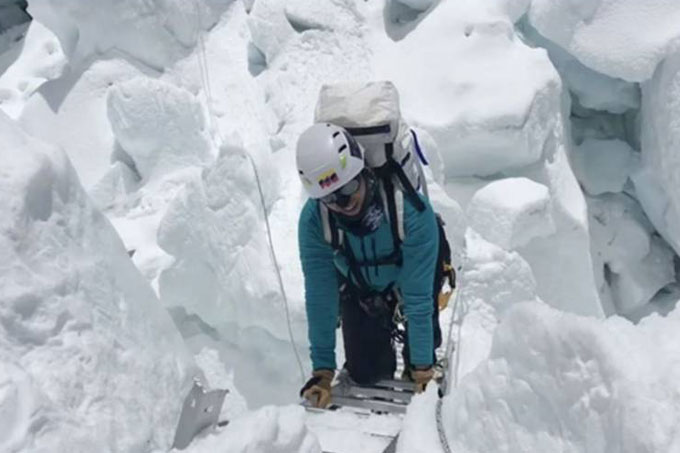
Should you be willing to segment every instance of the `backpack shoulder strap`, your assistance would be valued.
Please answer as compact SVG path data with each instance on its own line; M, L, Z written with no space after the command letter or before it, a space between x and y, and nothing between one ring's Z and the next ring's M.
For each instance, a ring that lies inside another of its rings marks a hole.
M404 237L403 212L404 207L403 202L403 193L393 179L389 172L382 173L377 176L379 176L381 197L383 197L383 202L387 209L387 217L390 224L393 238L395 253L399 250Z
M392 198L394 199L389 203L382 179L379 186L383 204L387 209L387 217L392 229L393 235L398 238L400 243L403 242L405 236L404 229L404 195L397 185L393 183ZM394 212L395 215L391 214Z
M393 173L402 189L418 211L425 211L425 205L418 195L416 190L409 181L400 163L394 159L394 152L393 143L385 143L386 165L387 169Z
M331 245L334 250L339 250L342 246L344 238L344 234L342 230L338 228L334 218L331 216L327 206L320 202L318 202L322 224L324 239Z
M405 236L404 227L404 193L400 190L396 190L394 195L395 201L395 206L397 225L397 235L400 241L403 242Z

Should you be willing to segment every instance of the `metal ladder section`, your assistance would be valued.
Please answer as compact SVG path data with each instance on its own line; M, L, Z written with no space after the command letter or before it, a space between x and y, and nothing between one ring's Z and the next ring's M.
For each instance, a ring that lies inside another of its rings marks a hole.
M317 409L312 407L306 402L301 403L312 416L321 416L335 412L353 413L358 417L366 417L370 414L376 417L387 415L402 418L415 392L415 383L398 378L402 375L404 367L401 351L403 345L398 344L396 348L397 368L394 379L381 380L371 385L360 385L352 381L349 377L346 370L342 370L338 373L331 392L331 406L327 409ZM437 365L435 369L435 380L440 384L440 390L444 391L448 385L450 377L446 375L448 368L447 349L450 354L454 348L452 344L450 349L442 347L437 349ZM363 432L362 435L380 437L383 441L380 447L375 450L376 453L395 453L399 435L398 431L389 436L384 433L371 433ZM324 449L324 453L342 453L338 451ZM453 312L449 311L448 316L453 316ZM449 325L449 330L453 327Z
M409 381L397 380L381 380L370 386L359 385L352 382L346 374L341 371L338 378L338 383L332 387L332 404L336 406L367 409L377 413L405 414L407 406L410 402L415 390L415 384Z
M195 378L191 389L184 401L172 447L181 450L185 449L200 432L212 427L226 425L227 422L220 422L218 420L225 397L229 391L225 389L207 390L204 385L199 379Z

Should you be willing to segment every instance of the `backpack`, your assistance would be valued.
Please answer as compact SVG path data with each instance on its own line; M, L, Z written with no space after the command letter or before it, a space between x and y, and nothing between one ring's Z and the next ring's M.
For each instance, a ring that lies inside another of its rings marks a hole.
M408 198L418 211L424 211L425 205L418 195L419 190L429 199L422 165L429 165L420 147L415 131L411 130L401 116L398 93L394 84L388 81L362 83L344 83L322 86L315 111L315 123L327 122L345 128L363 148L366 166L372 168L378 178L380 194L386 207L394 244L393 253L377 264L401 264L401 244L404 238L403 211L404 195ZM448 276L448 284L452 291L455 286L455 273L451 264L451 254L449 244L445 235L441 218L437 215L440 244L435 286L442 307L442 290ZM337 251L347 254L343 246L343 232L336 224L327 207L319 202L325 240ZM354 268L353 257L349 256L350 269Z

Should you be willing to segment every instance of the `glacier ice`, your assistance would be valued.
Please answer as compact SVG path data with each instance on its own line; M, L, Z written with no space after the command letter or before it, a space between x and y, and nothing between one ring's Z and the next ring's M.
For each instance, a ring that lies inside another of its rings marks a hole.
M194 95L185 89L157 80L145 77L139 77L115 84L108 91L107 110L112 130L117 141L134 162L135 168L143 180L147 181L157 174L161 175L181 168L206 164L212 160L211 143L206 129L206 120L202 107Z
M633 149L625 142L617 139L609 140L586 139L580 145L575 147L571 155L571 164L577 178L587 192L592 195L599 195L605 193L617 193L622 191L636 162Z
M677 387L671 383L678 379L678 351L673 345L677 334L678 311L674 311L665 318L655 317L644 320L637 326L616 317L604 321L563 313L538 302L519 304L509 311L496 331L489 359L463 378L458 388L444 400L443 415L445 429L453 451L484 452L489 450L504 452L526 451L603 452L673 451L680 447L680 439L674 429L680 413L675 402L679 397ZM427 417L425 410L433 410L431 403L417 413L409 413L410 420ZM422 423L414 421L406 429L417 429Z
M55 35L41 23L34 20L30 24L23 40L20 56L4 71L0 70L0 108L10 117L16 119L19 115L27 99L46 81L59 78L65 71L67 64L67 60Z
M400 90L404 113L414 124L427 130L436 140L445 162L447 176L492 175L503 170L525 166L540 161L545 143L557 117L553 113L559 110L560 79L542 49L531 49L515 37L512 24L501 12L489 11L467 2L443 2L402 41L380 43L375 55L378 77L393 80Z
M493 181L476 192L469 203L466 213L470 227L479 233L487 240L507 250L513 250L528 244L533 238L553 235L556 231L552 215L552 208L548 187L525 178L507 178Z
M0 450L65 451L138 451L145 445L168 448L181 407L178 396L185 393L195 366L169 316L162 308L148 283L130 261L120 240L108 220L94 208L79 182L76 173L64 153L27 135L14 121L0 112L0 151L4 162L0 184L0 210L3 214L0 237L3 283L0 290L0 351L10 374L2 386L11 393L0 398L0 415L12 411L22 416L10 425L13 431L0 435Z
M669 54L680 48L680 32L675 25L680 21L680 5L671 0L652 0L641 2L634 0L561 1L557 2L550 0L533 0L527 15L531 23L541 34L559 45L585 65L600 73L632 82L640 82L651 78L658 64ZM631 37L631 30L640 30L638 39Z
M115 140L106 111L106 101L109 88L116 83L144 75L146 70L142 69L122 58L109 55L112 57L95 61L83 70L73 69L60 78L42 85L36 94L28 98L18 117L20 124L32 135L42 140L59 146L66 152L77 171L81 181L86 189L90 189L109 170L115 146Z
M76 0L38 0L30 3L28 11L33 17L48 26L58 37L65 52L75 65L114 48L152 68L161 70L189 52L197 42L199 33L213 25L219 15L232 0L217 0L193 1L169 0L146 2L131 0L116 1L108 0L95 3L83 3Z
M675 249L676 253L680 253L680 178L680 155L677 151L680 144L680 128L678 124L680 117L680 52L673 55L661 64L651 80L643 84L643 102L641 115L642 131L642 160L643 170L634 178L636 189L645 208L650 208L650 217L659 231Z

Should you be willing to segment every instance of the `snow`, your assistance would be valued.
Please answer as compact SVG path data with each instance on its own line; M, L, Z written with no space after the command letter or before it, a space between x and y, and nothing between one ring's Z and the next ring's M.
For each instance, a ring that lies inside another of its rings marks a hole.
M551 61L559 73L571 93L576 96L583 107L596 110L619 114L631 109L638 109L640 105L640 90L639 85L599 73L582 64L579 60L558 45L542 36L524 18L519 24L525 38L547 50Z
M384 451L391 441L392 437L398 434L402 425L402 417L395 414L377 414L365 409L345 409L331 411L319 411L309 412L307 418L307 426L317 436L323 451L329 451L335 453L353 453L359 451Z
M609 314L616 313L629 314L647 304L658 291L675 280L672 250L657 236L653 235L654 229L639 205L631 197L621 194L611 194L588 199L593 256L599 290L605 309Z
M504 177L526 177L548 187L552 201L552 216L556 231L549 237L533 241L521 254L532 264L541 296L555 306L597 316L602 314L593 276L587 227L586 205L566 157L570 145L565 127L568 102L563 96L560 78L542 49L531 49L514 33L512 23L526 11L527 2L494 2L487 4L469 1L456 2L448 1L439 4L420 19L416 28L395 43L375 30L371 36L377 78L392 79L400 91L403 112L409 122L428 132L435 142L443 164L443 183L452 198L470 191L466 186L472 176L489 181ZM565 272L575 276L569 283L563 277ZM371 17L373 29L382 30Z
M527 13L531 24L544 36L559 45L586 66L600 73L632 82L640 82L651 78L657 65L668 55L680 48L680 30L675 26L680 20L680 5L672 0L652 0L641 2L634 0L565 1L557 2L550 0L533 0ZM641 30L636 34L631 34L630 30Z
M189 453L204 453L220 451L226 453L287 453L291 452L308 453L320 453L321 449L318 442L305 425L305 410L299 406L292 406L280 407L268 406L234 419L226 427L216 434L196 439L188 448L182 451ZM171 450L175 452L180 450Z
M554 124L559 107L559 77L541 49L530 49L516 37L509 19L504 12L469 1L443 1L405 38L395 43L385 42L388 38L381 34L374 37L376 44L375 65L378 78L393 80L400 91L404 115L416 125L427 130L435 138L444 159L447 176L491 175L498 172L535 163L542 157L544 145Z
M251 401L265 402L265 397L288 402L299 384L297 365L289 344L278 339L286 339L288 334L283 311L284 306L268 247L259 198L250 163L243 149L236 147L225 147L215 165L204 170L201 175L189 180L170 203L158 226L158 245L175 260L163 269L158 280L159 293L164 305L181 307L204 320L221 335L223 340L255 357L262 357L257 366L262 373L281 373L285 375L267 393L261 390L259 381L248 377L242 391ZM304 331L305 323L299 312L294 312L292 320L294 333ZM236 369L238 379L246 371ZM297 334L297 341L305 344L302 336Z
M470 227L479 233L487 240L507 250L512 250L527 245L533 238L550 236L555 233L554 221L551 216L551 204L549 191L547 187L525 178L507 178L492 182L476 192L467 208L466 213Z
M646 305L660 289L675 281L675 274L673 266L673 254L665 242L653 236L650 246L650 252L640 261L628 267L612 277L612 289L617 307L619 313L630 313Z
M155 69L162 69L186 54L195 45L199 31L214 25L215 20L231 0L182 1L178 0L170 0L147 2L139 2L134 0L110 1L84 4L77 0L38 0L30 3L28 11L32 17L43 23L57 35L65 52L74 64L78 64L92 57L103 54L110 50L115 49Z
M63 74L67 63L66 58L56 37L51 31L35 19L30 24L23 40L21 52L19 56L2 75L0 82L0 108L12 118L17 118L26 101L44 82L58 78Z
M259 326L281 337L287 337L284 328L271 310L278 310L278 288L268 251L261 209L251 166L243 150L236 148L225 148L215 165L205 170L199 179L190 181L172 201L161 221L158 232L158 244L175 258L173 265L164 271L160 278L161 299L167 304L181 306L207 320L215 326L234 321L242 327ZM248 273L258 272L259 286L247 285Z
M466 258L460 281L460 296L462 324L460 338L461 344L457 344L460 363L455 371L456 379L467 374L488 357L493 333L505 311L518 303L537 300L537 285L530 266L517 252L507 251L485 240L472 229L468 229L465 236Z
M575 147L571 157L572 167L577 178L587 192L592 195L598 195L609 192L617 193L622 191L634 166L635 162L633 155L633 149L625 142L617 139L609 140L586 139L580 145Z
M669 0L530 1L332 0L153 0L102 0L95 5L69 0L32 0L33 21L25 39L0 58L0 153L6 156L0 179L0 246L4 258L0 271L0 421L1 451L167 451L191 377L202 374L210 387L230 390L220 418L231 423L198 436L187 452L377 451L401 428L399 452L441 451L434 421L436 386L414 399L405 418L340 412L311 414L294 405L308 369L302 277L297 250L297 215L306 198L295 172L293 155L298 134L311 123L320 85L339 81L392 80L399 89L405 119L415 128L431 165L426 171L432 204L444 218L456 265L461 265L458 312L453 319L457 354L451 361L452 393L444 399L444 425L454 451L677 451L677 301L680 297L675 266L680 246L678 138L679 6ZM264 222L265 211L271 227L274 264ZM287 309L296 345L288 340ZM275 271L282 272L286 306ZM303 357L301 377L293 348Z
M680 139L680 128L677 123L680 116L680 52L666 60L659 68L652 79L643 85L643 102L641 114L642 130L642 159L643 169L634 177L635 187L644 206L658 230L674 248L676 253L680 253L680 191L680 159L677 150Z
M106 101L109 88L115 83L142 75L149 70L142 70L119 56L110 54L110 58L95 61L82 70L73 69L60 78L42 86L35 95L28 99L18 118L22 126L33 135L47 142L56 144L64 149L73 163L85 188L88 189L97 183L109 169L115 147L115 141L106 110ZM79 125L74 129L73 124Z
M4 370L0 403L0 413L11 429L0 436L0 451L143 451L144 446L169 447L180 408L177 397L187 391L195 366L170 318L160 305L149 285L129 260L117 234L104 216L93 208L66 156L60 151L29 136L4 114L0 114L0 152L5 163L0 180L0 209L3 213L0 240L3 257L0 316L0 348Z
M111 127L117 142L132 160L136 171L145 182L158 174L162 174L186 167L207 164L211 159L211 147L206 128L206 122L200 102L188 91L165 82L145 77L138 77L112 86L108 91L107 110Z
M435 0L394 0L398 3L402 4L411 8L418 11L424 11L436 4L438 2Z
M443 416L445 430L453 451L478 452L554 451L571 452L594 451L601 452L676 451L680 446L680 439L673 428L678 422L680 396L676 385L679 356L674 344L677 334L678 311L673 312L665 318L656 316L643 320L637 327L617 316L604 321L564 313L535 302L518 305L509 312L496 331L489 360L464 377L459 387L444 399ZM409 413L406 430L417 429L427 422L425 411L432 411L433 397L419 413Z

